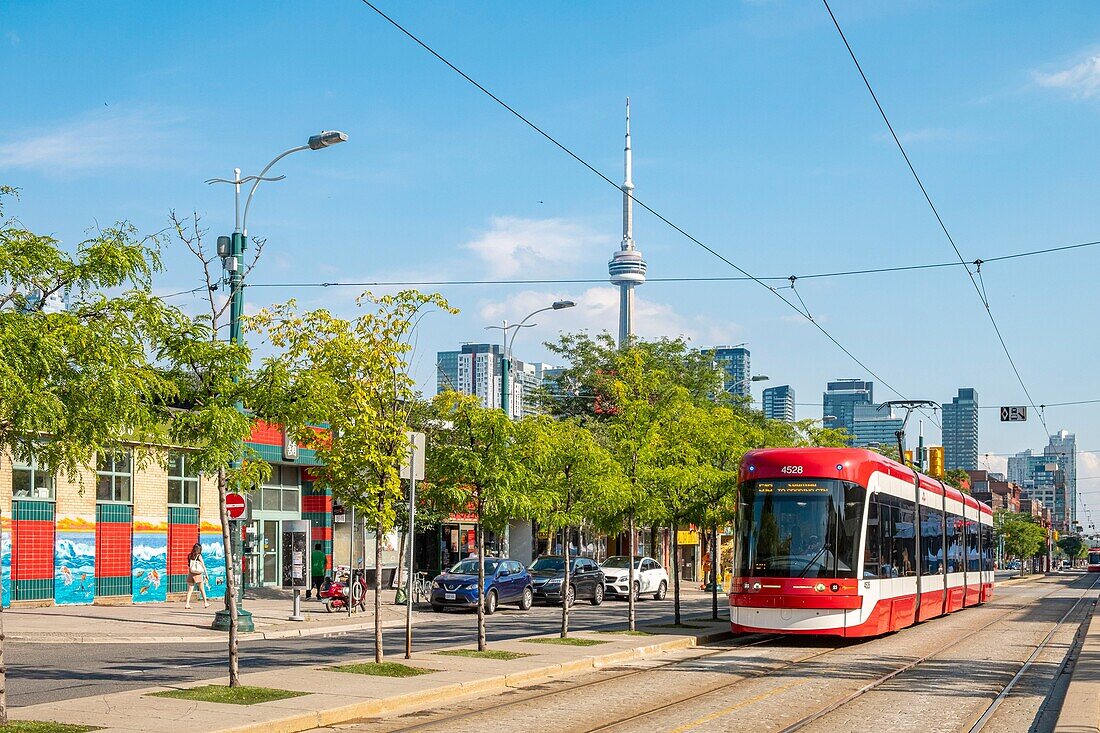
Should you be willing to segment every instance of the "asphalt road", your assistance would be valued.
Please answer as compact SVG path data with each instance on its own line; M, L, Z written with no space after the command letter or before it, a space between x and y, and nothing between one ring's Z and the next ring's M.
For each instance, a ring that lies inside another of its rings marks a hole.
M9 706L24 706L143 687L219 677L226 674L226 649L224 644L34 644L10 642L5 645ZM337 636L248 642L241 644L241 671L246 672L365 658L373 655L373 632L369 630ZM417 650L476 643L476 613L455 611L438 614L426 613L414 628L414 643ZM529 635L553 633L560 628L560 608L537 606L525 613L506 606L487 619L488 642ZM609 599L598 608L581 601L570 612L571 630L591 630L626 625L627 603ZM673 604L670 597L662 602L642 598L637 607L639 624L672 622ZM710 597L697 594L683 600L682 611L685 615L710 618ZM404 654L404 627L384 629L384 644L390 659ZM720 595L719 615L728 619L728 611Z

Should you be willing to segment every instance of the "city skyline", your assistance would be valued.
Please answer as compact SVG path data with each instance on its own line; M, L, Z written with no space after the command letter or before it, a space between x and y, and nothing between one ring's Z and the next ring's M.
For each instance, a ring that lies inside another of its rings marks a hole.
M352 138L337 151L286 160L287 182L264 184L250 215L253 235L268 239L267 253L252 277L256 284L548 279L600 281L556 284L437 286L463 312L455 318L432 314L419 327L414 375L426 393L435 386L434 353L510 314L529 312L555 296L575 299L579 306L532 336L523 351L534 361L552 361L540 344L562 330L617 331L620 290L605 280L622 219L623 99L631 97L644 202L745 270L786 287L786 276L934 262L951 256L868 101L821 9L778 3L714 5L696 17L641 3L626 17L610 8L555 11L488 4L476 14L443 6L401 8L395 15L614 181L602 182L367 13L345 13L303 25L296 10L194 5L185 25L169 7L139 14L62 2L45 7L13 6L0 21L0 55L25 106L0 111L0 175L22 191L6 210L71 245L98 222L130 218L141 231L160 231L169 209L199 212L212 237L233 226L229 191L202 183L239 165L247 173L319 129L344 128ZM932 280L920 271L795 282L809 313L872 371L860 367L799 315L750 281L663 282L652 276L635 299L634 330L643 338L684 334L697 346L753 340L753 356L772 378L807 396L819 391L826 375L858 375L877 384L878 397L943 397L966 383L983 395L979 466L1004 471L1006 457L1068 425L1088 450L1100 429L1095 409L1057 403L1098 398L1087 378L1051 373L1053 363L1096 359L1100 346L1074 337L1071 318L1051 321L1031 297L1001 295L1016 278L1060 280L1064 312L1089 312L1091 289L1082 281L1092 249L984 265L993 311L1036 403L1046 405L1046 431L1032 409L1027 423L1002 424L988 407L1028 404L960 267ZM1086 217L1089 195L1076 181L1088 179L1096 98L1086 85L1094 8L1049 15L1029 7L1002 14L989 7L850 8L836 7L900 131L969 260L1095 239ZM739 276L735 271L636 205L646 260L663 277ZM935 368L884 345L897 328L882 293L897 287L923 294L911 310L945 342L968 346L935 353ZM360 288L264 287L249 289L250 309L287 299L351 314ZM223 61L199 50L203 41L257 49L249 85L217 84L192 103L194 78L220 78ZM167 247L164 295L195 288L195 273L178 247ZM919 89L897 58L931 58ZM519 48L507 39L534 22L548 31ZM1057 346L1042 353L1020 350L1040 328ZM662 46L640 54L636 38L660 26ZM1080 457L1081 476L1100 476L1100 457L1091 451ZM715 69L732 69L718 95L710 78ZM821 418L820 407L796 405L798 418ZM279 46L325 50L291 59ZM940 441L935 424L926 419L927 442Z

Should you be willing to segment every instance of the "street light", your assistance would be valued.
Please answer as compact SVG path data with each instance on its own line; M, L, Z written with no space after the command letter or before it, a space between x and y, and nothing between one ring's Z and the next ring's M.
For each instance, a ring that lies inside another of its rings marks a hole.
M502 342L503 350L501 364L501 407L507 416L510 411L510 396L509 383L510 359L509 355L516 336L522 328L534 326L538 324L527 324L528 320L536 314L552 310L556 311L575 307L576 303L571 300L557 300L549 306L538 309L529 314L518 323L510 325L506 319L501 326L493 325L484 327L488 330L493 329L502 330ZM508 331L512 329L516 329L509 340Z
M305 150L316 150L346 141L349 137L341 131L323 131L316 135L310 136L306 144L286 150L271 160L262 170L259 175L242 178L240 168L234 168L234 180L215 178L207 180L207 184L226 183L234 185L235 225L232 237L219 236L217 242L217 253L222 259L224 269L229 273L229 283L231 295L230 314L230 343L240 343L240 321L243 314L243 272L241 261L247 238L247 215L254 194L260 182L282 180L286 176L265 177L268 171L281 159L293 153ZM232 532L233 572L239 579L237 585L238 629L243 632L254 631L254 625L250 613L243 608L243 565L241 561L241 538L239 529ZM230 604L234 600L227 597L225 609L217 611L212 628L219 630L228 630L230 625ZM240 185L250 181L252 185L247 196L242 218L240 202ZM238 409L243 409L243 405L237 404Z

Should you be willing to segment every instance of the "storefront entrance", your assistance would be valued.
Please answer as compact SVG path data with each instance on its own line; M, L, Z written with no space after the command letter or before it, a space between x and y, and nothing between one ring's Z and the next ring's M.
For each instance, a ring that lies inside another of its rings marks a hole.
M259 519L247 525L245 545L245 587L275 586L279 583L281 520Z

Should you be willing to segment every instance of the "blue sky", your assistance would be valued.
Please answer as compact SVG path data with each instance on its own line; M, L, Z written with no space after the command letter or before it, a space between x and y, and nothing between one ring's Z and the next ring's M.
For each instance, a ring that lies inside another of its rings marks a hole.
M293 155L277 168L288 179L261 187L251 213L250 232L269 241L254 283L535 277L602 278L620 234L620 195L480 94L360 3L106 4L9 0L0 16L0 56L8 102L0 107L0 181L22 188L22 199L9 209L31 227L74 243L94 224L126 218L147 232L163 227L169 210L199 213L213 235L232 229L231 190L202 183L239 165L248 174L320 128L345 129L351 141L334 149ZM908 174L822 6L813 2L679 3L381 3L386 11L616 181L621 178L623 99L632 97L636 196L753 274L774 276L953 260L954 254ZM967 260L1100 239L1095 219L1100 97L1100 7L1092 3L836 2L833 8ZM966 275L956 268L799 282L798 289L816 319L878 374L908 396L948 401L959 386L976 386L984 405L1026 403ZM644 336L686 334L697 345L749 342L755 370L796 388L801 417L820 417L820 393L829 378L870 376L765 289L751 283L650 283L638 290L637 330ZM987 265L982 272L994 313L1037 404L1097 398L1094 276L1100 249L1088 249ZM548 316L517 341L517 355L534 361L548 356L538 343L562 328L616 329L616 304L610 285L444 287L460 316L425 318L418 341L416 377L433 390L434 351L490 336L483 325L519 317L557 297L573 297L580 307ZM636 213L636 237L653 277L737 274L643 210ZM1004 454L1045 443L1039 422L1001 426L994 411L982 411L981 451ZM247 294L252 307L289 298L350 313L355 289L253 289ZM1100 448L1100 418L1095 405L1047 409L1048 427L1076 431L1081 448ZM160 285L165 293L195 286L198 271L176 245ZM1100 457L1083 456L1079 475L1100 477ZM1100 481L1080 484L1087 491L1100 508ZM893 396L878 383L876 398Z

